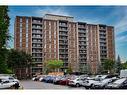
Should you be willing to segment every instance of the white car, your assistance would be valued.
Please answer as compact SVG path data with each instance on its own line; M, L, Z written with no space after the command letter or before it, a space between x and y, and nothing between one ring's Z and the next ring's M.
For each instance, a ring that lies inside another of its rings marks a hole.
M70 80L68 85L70 86L74 86L78 87L81 86L81 85L84 80L79 78L74 78L76 79Z
M40 77L39 80L40 82L44 81L42 80L47 76L45 75L44 75Z
M0 76L0 79L9 81L10 82L18 82L19 84L19 80L14 78L15 77L7 76Z
M88 79L84 81L80 84L86 88L90 88L91 87L97 82L99 82L93 79L89 79L88 81Z
M14 87L14 85L18 82L11 82L4 80L5 81L1 81L0 84L0 89L9 89Z

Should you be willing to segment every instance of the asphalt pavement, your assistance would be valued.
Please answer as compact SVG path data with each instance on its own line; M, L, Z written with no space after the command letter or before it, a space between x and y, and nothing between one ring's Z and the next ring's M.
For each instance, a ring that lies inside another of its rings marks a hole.
M72 87L60 85L55 85L50 83L46 83L37 81L27 80L23 80L25 81L20 81L20 83L24 90L25 89L36 89L34 90L39 89L51 89L49 90L53 89L57 89L55 90L60 89L62 90L63 88L63 90L74 89L80 89L85 90L85 88L83 87Z

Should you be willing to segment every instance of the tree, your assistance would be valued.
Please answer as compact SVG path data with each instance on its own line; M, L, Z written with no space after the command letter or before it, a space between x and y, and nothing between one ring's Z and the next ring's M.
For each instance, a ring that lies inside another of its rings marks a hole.
M8 67L6 62L7 56L8 49L7 51L6 47L6 44L7 42L10 38L8 31L10 18L9 19L8 12L8 6L0 6L0 73L11 73L11 71L6 67Z
M115 67L115 69L116 73L120 73L120 71L122 68L121 59L120 61L120 56L118 54L118 57L114 67Z
M107 59L102 63L102 65L104 70L108 72L109 73L113 73L114 66L115 62L113 60Z
M59 71L59 70L63 65L63 61L61 60L50 60L47 62L47 66L45 67L47 67L49 71Z
M102 74L103 73L103 69L102 64L98 63L97 66L97 74Z
M31 73L30 68L32 64L32 56L31 55L26 53L27 52L22 51L18 51L18 50L11 49L9 52L8 57L7 64L8 62L8 67L12 69L13 73L15 73L18 77L22 78L22 76L21 72L20 74L20 75L15 72L19 71L20 73L23 69L24 69L26 73L26 75L23 75L23 76L28 77L32 76L29 74L28 76L28 73Z
M73 69L69 67L66 72L66 73L70 74L74 71L71 70Z
M120 65L122 65L122 69L127 69L127 61L124 63Z

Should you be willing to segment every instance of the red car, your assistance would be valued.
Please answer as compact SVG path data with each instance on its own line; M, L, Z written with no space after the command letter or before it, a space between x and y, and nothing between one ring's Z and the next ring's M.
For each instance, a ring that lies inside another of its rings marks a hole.
M59 82L60 85L68 85L69 84L69 80L71 79L67 78L62 78Z

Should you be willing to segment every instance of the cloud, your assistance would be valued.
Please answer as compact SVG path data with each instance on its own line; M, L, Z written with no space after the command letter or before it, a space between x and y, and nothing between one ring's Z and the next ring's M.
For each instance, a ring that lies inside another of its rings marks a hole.
M115 23L115 30L118 32L116 33L120 32L118 33L125 32L127 29L127 7L122 7L118 10L120 11L117 11L120 17L121 17L119 21Z
M122 35L124 36L117 37L116 40L122 42L127 42L127 35Z
M47 7L43 8L38 8L35 12L36 15L40 16L44 16L46 14L51 14L62 15L69 16L71 15L67 12L66 11L64 7Z

